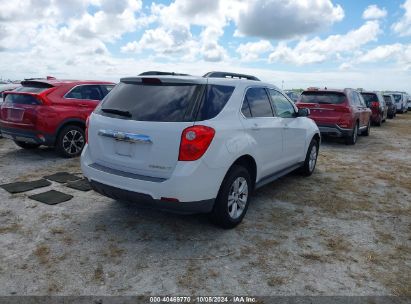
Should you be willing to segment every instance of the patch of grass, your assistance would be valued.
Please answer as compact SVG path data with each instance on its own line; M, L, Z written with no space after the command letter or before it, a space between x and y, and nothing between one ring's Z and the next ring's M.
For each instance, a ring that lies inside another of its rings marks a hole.
M107 251L103 254L104 256L112 258L117 258L122 256L125 251L125 250L118 247L114 244L110 244Z
M285 277L272 277L267 280L267 284L272 287L276 287L277 286L286 284L287 280Z
M326 245L329 250L336 252L345 252L350 251L350 250L352 247L351 243L344 239L340 236L336 236L338 237L328 239Z
M74 241L73 241L72 237L68 236L64 236L63 240L62 238L63 243L69 246L73 244Z
M303 253L305 254L300 254L300 256L307 260L312 261L322 262L323 261L323 257L321 255L314 253Z
M0 234L13 233L18 233L21 228L23 226L17 223L11 223L11 224L4 226L0 227Z
M48 293L50 294L54 293L58 293L58 292L62 291L62 286L56 282L51 282L50 284L49 282L48 289Z
M44 245L38 245L34 252L34 254L37 258L39 260L40 264L46 264L49 262L50 256L49 258L50 250L49 246L42 244Z
M64 234L65 232L65 230L63 228L59 227L54 227L50 229L50 232L55 235L60 234Z
M105 282L104 272L103 267L101 264L98 264L97 268L94 271L94 273L92 279L95 283L104 284Z
M190 261L187 266L184 274L179 277L177 281L177 284L182 287L186 288L190 290L198 290L203 282L201 282L199 277L199 273L201 269L198 265L198 264L193 261Z

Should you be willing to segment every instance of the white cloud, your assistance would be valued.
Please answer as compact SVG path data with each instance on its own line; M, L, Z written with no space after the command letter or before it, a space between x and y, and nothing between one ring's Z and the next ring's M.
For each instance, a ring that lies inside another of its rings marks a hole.
M359 56L353 59L353 62L357 64L360 63L381 63L385 61L392 61L396 63L398 68L407 71L411 71L411 44L407 44L395 43L396 44L385 45L381 45L363 53Z
M134 52L139 53L147 49L151 50L158 53L165 54L177 53L182 51L185 49L186 45L192 38L191 32L188 27L179 25L170 29L160 28L152 29L145 31L141 39L137 41L130 42L120 49L124 52Z
M265 40L261 40L257 42L251 42L244 44L240 44L236 51L240 54L241 59L244 61L249 61L258 60L262 54L266 53L274 49L272 45L269 41Z
M390 59L392 59L400 54L405 51L406 47L402 44L398 43L390 45L382 45L368 51L362 55L358 57L355 61L359 63L365 63L378 62Z
M369 5L363 13L362 18L368 20L375 19L379 19L383 18L387 16L387 10L384 8L380 8L376 5Z
M401 6L405 11L404 15L399 18L398 22L394 23L392 26L393 31L401 36L410 36L411 34L411 0L406 0L402 6Z
M336 22L341 21L344 17L344 11L340 5L335 5L329 0L253 0L247 2L246 7L242 9L236 21L238 28L238 33L247 36L254 36L272 39L287 39L312 33L331 25Z
M372 41L376 41L379 33L381 32L379 22L377 21L367 21L364 25L343 35L332 35L323 40L318 37L309 40L303 39L293 48L290 48L286 43L281 42L269 56L269 61L272 62L282 61L288 63L299 65L314 63L320 63L346 52L351 52L359 49L364 45Z

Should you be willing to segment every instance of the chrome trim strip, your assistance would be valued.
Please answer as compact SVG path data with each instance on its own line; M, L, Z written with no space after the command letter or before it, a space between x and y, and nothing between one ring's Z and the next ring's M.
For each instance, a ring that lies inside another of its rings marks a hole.
M110 174L128 178L145 181L152 182L160 183L165 181L167 179L163 178L153 177L127 172L122 171L117 169L110 168L99 164L97 163L93 163L88 166L90 167L96 170L97 170Z
M110 130L105 130L101 129L103 130L99 130L98 135L105 137L112 138L119 141L122 141L134 143L140 143L151 144L152 142L151 137L146 135L122 132Z

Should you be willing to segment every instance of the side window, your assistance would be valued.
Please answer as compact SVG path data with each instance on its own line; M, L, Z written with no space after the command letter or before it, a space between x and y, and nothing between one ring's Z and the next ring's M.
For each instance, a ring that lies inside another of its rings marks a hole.
M66 93L65 98L93 100L102 100L103 96L101 89L99 85L80 85L72 89L67 95Z
M276 111L278 116L284 118L291 118L295 117L295 108L285 96L276 90L270 89L270 93L272 101L273 101L274 107Z
M358 100L359 98L360 104L362 107L366 107L366 104L361 94L357 93L356 92L357 96Z
M252 117L273 117L273 114L269 99L265 89L263 88L251 88L247 90L245 99L248 103L249 107Z
M356 92L354 91L351 92L351 93L353 105L358 106L360 106L360 100Z
M242 110L243 115L247 118L248 118L252 117L251 112L247 98L245 97L242 107L241 112Z

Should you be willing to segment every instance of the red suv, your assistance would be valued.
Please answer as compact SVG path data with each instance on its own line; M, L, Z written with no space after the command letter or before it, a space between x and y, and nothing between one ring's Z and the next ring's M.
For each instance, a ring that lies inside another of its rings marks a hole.
M11 139L19 146L26 149L36 148L41 145L54 146L59 153L66 157L75 157L80 155L85 144L85 135L86 119L98 104L108 93L114 87L114 83L95 81L81 81L48 79L24 80L16 91L5 92L3 97L4 101L1 106L0 126L3 137Z
M355 144L357 140L358 135L361 134L368 136L370 131L370 122L371 110L366 105L360 93L352 89L337 90L319 89L314 88L306 90L302 93L296 105L300 108L310 108L310 116L317 124L320 130L321 134L325 135L345 138L346 144Z

